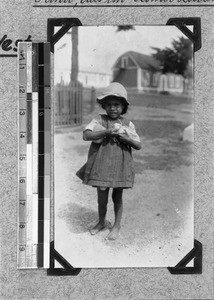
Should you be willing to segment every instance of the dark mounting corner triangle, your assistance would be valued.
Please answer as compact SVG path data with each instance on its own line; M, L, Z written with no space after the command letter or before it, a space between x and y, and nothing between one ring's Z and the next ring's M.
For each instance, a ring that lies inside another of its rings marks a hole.
M174 25L182 31L192 42L194 46L194 52L198 51L201 47L201 19L197 17L190 17L188 18L171 18L167 21L166 25ZM192 31L186 26L193 26L193 30Z
M55 250L54 246L54 242L53 240L50 244L50 267L47 271L47 275L50 276L75 276L79 274L81 270L80 268L74 268L69 264L67 260L66 260ZM55 259L62 267L63 268L55 268Z
M73 26L81 26L82 24L78 18L50 18L49 20L48 18L47 31L47 41L50 42L50 50L53 54L54 50L54 46L67 31ZM56 26L59 27L61 27L55 34L54 29Z
M195 240L194 241L194 247L178 264L174 267L169 267L167 268L171 274L202 274L202 245L199 241ZM194 259L194 266L192 267L188 267L187 264Z

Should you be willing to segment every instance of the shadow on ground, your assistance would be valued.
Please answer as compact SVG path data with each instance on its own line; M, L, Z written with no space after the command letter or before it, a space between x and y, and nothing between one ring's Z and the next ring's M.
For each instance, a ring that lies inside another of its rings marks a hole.
M58 213L58 218L61 219L66 222L67 225L70 231L77 234L86 232L95 224L95 220L98 218L97 212L86 207L75 203L69 203L62 208Z

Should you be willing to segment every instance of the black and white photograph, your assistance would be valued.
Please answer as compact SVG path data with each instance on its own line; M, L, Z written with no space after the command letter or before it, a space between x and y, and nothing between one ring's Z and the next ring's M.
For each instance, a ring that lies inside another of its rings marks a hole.
M114 26L74 26L54 45L54 233L55 248L74 268L173 267L194 248L194 89L193 44L176 26L156 25L116 25Z

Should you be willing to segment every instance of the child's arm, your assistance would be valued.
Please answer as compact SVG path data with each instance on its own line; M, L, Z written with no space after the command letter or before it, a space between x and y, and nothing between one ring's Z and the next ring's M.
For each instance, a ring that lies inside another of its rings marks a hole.
M133 148L137 150L140 150L141 148L142 147L140 142L132 139L126 135L122 135L120 136L119 137L119 141L121 142L129 145Z
M83 132L83 140L88 141L95 141L95 142L100 140L107 136L116 136L115 132L117 131L113 129L104 129L106 128L102 126L102 122L101 115L98 115L86 126L84 131Z
M134 149L139 150L141 149L141 144L140 139L136 131L134 124L130 121L128 127L124 126L125 130L126 133L119 136L119 140L123 143L127 144L134 148Z
M86 141L90 141L97 140L101 138L103 138L109 136L114 137L118 136L117 131L114 129L109 129L98 131L92 131L88 129L83 132L83 140Z

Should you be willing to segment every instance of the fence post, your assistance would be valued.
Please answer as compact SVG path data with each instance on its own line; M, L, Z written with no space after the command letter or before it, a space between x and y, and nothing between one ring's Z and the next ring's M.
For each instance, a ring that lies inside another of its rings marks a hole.
M91 108L90 112L93 112L95 108L95 99L96 101L95 93L95 89L93 86L91 89Z
M79 84L79 88L80 98L80 113L81 111L80 120L80 124L82 124L83 120L83 86L80 82Z
M63 126L80 125L82 122L82 95L83 97L82 88L82 84L77 81L73 82L73 81L68 84L69 85L61 84L57 84L55 87L55 125L59 126Z

